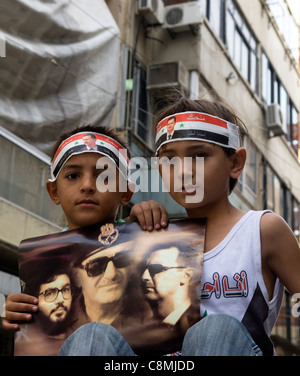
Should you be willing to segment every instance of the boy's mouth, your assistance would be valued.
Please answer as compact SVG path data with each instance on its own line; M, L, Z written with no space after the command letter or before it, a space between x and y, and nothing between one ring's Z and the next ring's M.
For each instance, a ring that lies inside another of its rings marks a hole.
M91 199L84 199L79 201L78 200L77 205L82 206L94 206L99 204L95 201Z
M195 186L183 186L182 189L182 193L183 193L187 195L192 195L196 193L197 187Z

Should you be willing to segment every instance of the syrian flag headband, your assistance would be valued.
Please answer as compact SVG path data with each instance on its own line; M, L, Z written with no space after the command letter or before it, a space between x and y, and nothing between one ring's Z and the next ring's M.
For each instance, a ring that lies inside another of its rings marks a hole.
M55 181L65 163L74 155L93 152L106 156L115 163L117 167L124 177L128 180L128 169L129 161L126 150L123 146L113 139L102 134L91 132L81 132L71 136L62 142L58 148L53 159L51 167L51 177L50 181ZM83 138L86 136L90 136L94 141L94 147L91 149L85 144Z
M182 113L178 113L167 117L160 121L157 128L155 144L156 148L156 156L161 146L167 143L176 141L197 140L216 144L223 147L235 149L240 148L239 128L238 126L220 118L205 113L195 112L184 112Z

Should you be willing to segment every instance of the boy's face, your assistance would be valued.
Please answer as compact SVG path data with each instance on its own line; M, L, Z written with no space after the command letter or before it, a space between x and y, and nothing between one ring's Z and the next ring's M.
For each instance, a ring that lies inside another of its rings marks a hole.
M98 192L96 184L98 175L103 171L96 168L97 160L104 157L96 153L83 153L85 154L74 155L65 163L55 182L47 182L47 189L51 199L58 205L60 203L67 219L70 230L98 223L104 221L110 222L114 221L117 211L120 205L126 205L132 196L132 192L119 192L119 184L118 171L116 168L116 192Z
M174 156L181 159L181 168L174 168L171 163L170 170L170 174L166 176L162 175L162 179L170 185L170 194L174 200L186 209L189 216L192 216L196 209L219 202L219 200L228 200L228 189L232 166L232 161L230 157L227 157L224 151L220 146L210 143L199 141L177 141L163 145L158 154L158 158L166 157L171 160ZM187 198L196 194L196 189L193 189L193 186L200 189L197 177L202 172L201 182L204 195L200 202L192 203L188 203ZM204 158L204 172L197 171L196 166L196 157ZM193 185L187 186L184 185L184 175L188 176ZM182 187L181 192L176 192L174 186L178 187L178 185ZM185 157L190 157L189 159L192 163L185 163ZM160 164L160 174L162 174L162 168Z

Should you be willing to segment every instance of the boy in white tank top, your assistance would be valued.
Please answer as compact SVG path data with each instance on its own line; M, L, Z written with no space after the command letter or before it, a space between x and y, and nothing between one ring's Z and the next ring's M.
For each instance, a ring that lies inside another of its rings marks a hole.
M161 162L164 158L170 161L169 175L164 173L163 163L159 163L159 169L166 186L170 187L169 193L175 201L185 208L189 218L207 218L204 261L201 289L201 301L200 305L202 320L188 331L184 345L188 350L182 353L186 355L253 355L252 349L241 354L224 340L234 335L225 328L230 324L225 320L222 327L219 314L229 315L243 324L242 329L247 328L254 340L252 348L259 348L264 355L273 355L273 347L269 338L272 329L276 322L281 305L284 287L292 294L300 292L300 253L298 244L292 231L281 217L269 211L245 213L232 205L229 200L229 196L243 170L246 159L246 150L240 146L240 129L246 132L245 126L232 109L222 102L215 102L204 100L193 100L183 97L178 97L156 115L156 154ZM148 203L144 202L133 207L131 217L135 216L147 225L151 225L152 218L145 213ZM172 139L168 141L164 136L168 119L175 116L177 120ZM196 162L199 158L204 161L203 186L199 185L199 169ZM218 325L215 342L210 329ZM176 193L176 184L183 188ZM190 183L186 183L185 176L190 177ZM173 166L174 158L180 159ZM205 342L205 332L209 333Z

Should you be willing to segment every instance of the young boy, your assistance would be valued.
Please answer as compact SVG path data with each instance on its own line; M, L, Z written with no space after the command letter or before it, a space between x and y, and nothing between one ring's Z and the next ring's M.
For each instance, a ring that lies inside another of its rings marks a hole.
M278 315L282 301L284 286L291 294L300 293L300 253L298 244L294 235L283 219L270 211L250 211L246 213L233 206L229 200L229 196L234 187L246 161L246 150L241 147L239 134L244 125L225 103L200 100L193 101L182 96L157 114L156 152L160 159L164 157L172 161L175 156L181 160L183 168L171 167L169 176L161 176L169 184L171 197L186 209L189 218L207 218L200 308L202 319L186 332L181 355L240 355L249 356L274 355L274 349L269 337ZM60 355L134 355L128 344L114 328L97 323L84 325L71 335L62 347ZM197 190L197 160L204 157L204 192L203 199L197 202L192 202ZM164 137L169 119L175 116L177 121L172 139L168 140ZM146 202L132 207L131 216L138 215L147 207ZM191 174L192 184L185 186L184 173ZM192 159L191 169L186 171L186 157ZM180 178L182 190L173 188Z
M126 174L128 160L130 157L130 153L125 143L111 130L105 127L95 126L85 126L62 134L54 148L51 170L52 179L47 182L47 190L53 202L61 206L66 216L68 226L65 230L71 230L105 221L110 222L115 220L120 205L127 205L132 197L134 189L129 187ZM7 330L19 331L19 322L30 321L32 317L32 313L38 311L38 301L36 297L25 294L12 294L7 297L5 308L5 316L2 320L2 327ZM154 227L158 229L167 225L167 215L163 206L152 201L146 205L148 209L144 210L134 216L135 220L139 221L142 228L150 230ZM115 180L110 177L110 183L115 183L117 189L105 191L97 188L97 179L103 170L105 162L112 162L112 168L116 169ZM86 144L86 138L93 138L97 143L97 150L89 150ZM120 179L125 180L125 189L119 189L121 185ZM127 150L127 157L122 151ZM102 164L103 158L107 158Z

